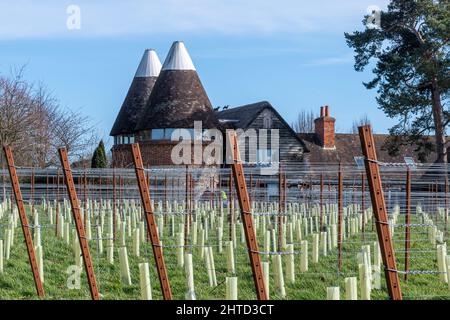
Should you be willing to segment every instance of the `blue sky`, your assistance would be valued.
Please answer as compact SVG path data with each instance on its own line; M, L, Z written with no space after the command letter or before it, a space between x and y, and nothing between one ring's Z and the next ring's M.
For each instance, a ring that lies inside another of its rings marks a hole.
M343 33L363 28L361 22L370 4L385 8L387 0L317 0L313 2L294 0L267 1L263 0L206 0L56 1L0 0L0 73L8 75L11 67L27 64L25 78L46 84L64 107L78 110L91 117L102 137L108 140L109 131L125 96L144 49L155 48L162 62L174 40L183 40L188 48L201 79L214 106L237 106L263 100L270 101L290 124L302 109L318 111L321 105L330 105L332 115L337 118L337 131L347 132L354 121L367 113L377 133L386 132L394 122L378 110L375 99L376 92L366 90L361 83L371 78L370 72L358 73L353 70L353 52L346 45ZM81 11L81 30L70 30L65 26L68 18L67 5L78 5Z

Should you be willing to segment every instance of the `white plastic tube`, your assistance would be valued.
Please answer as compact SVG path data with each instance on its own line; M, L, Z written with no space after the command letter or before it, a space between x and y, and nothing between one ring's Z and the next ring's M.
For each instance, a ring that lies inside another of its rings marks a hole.
M344 279L345 287L345 299L348 300L357 300L357 278L355 277L349 277Z
M140 278L141 300L152 300L152 294L150 278L149 269L149 264L147 263L139 263Z

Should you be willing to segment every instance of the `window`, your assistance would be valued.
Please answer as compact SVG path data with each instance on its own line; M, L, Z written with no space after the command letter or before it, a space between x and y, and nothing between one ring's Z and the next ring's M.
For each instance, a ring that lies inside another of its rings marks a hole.
M164 129L152 129L151 132L151 139L154 140L162 140L164 137Z
M179 129L172 128L167 128L165 129L155 129L142 131L138 136L142 141L149 140L172 140L172 134ZM204 141L211 141L217 139L214 135L211 139L206 132L209 129L204 129L202 133L199 134L197 138ZM195 132L193 128L180 129L188 133L191 140L195 138ZM134 136L129 136L129 142L125 143L134 143ZM176 141L179 137L175 137Z
M172 133L176 130L172 128L166 128L168 129L164 129L164 139L171 140Z
M270 129L272 126L272 118L270 113L268 112L264 112L263 117L263 128L266 129Z
M365 157L355 156L354 155L354 160L359 170L360 169L364 169L365 163L364 165Z

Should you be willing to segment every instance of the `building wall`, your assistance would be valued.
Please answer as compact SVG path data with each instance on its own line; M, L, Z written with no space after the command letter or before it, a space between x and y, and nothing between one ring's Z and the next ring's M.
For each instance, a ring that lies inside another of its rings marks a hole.
M173 147L179 143L175 142L164 140L162 141L140 141L139 143L142 159L145 166L174 166L171 157ZM130 144L113 146L112 153L113 167L122 168L129 168L134 166L132 156ZM191 162L194 166L194 148L191 144ZM208 144L206 142L203 148Z
M147 141L143 142L139 142L142 157L144 166L164 166L172 164L171 155L172 147L176 144L169 141ZM113 167L124 168L133 167L133 162L130 144L114 145L112 151Z

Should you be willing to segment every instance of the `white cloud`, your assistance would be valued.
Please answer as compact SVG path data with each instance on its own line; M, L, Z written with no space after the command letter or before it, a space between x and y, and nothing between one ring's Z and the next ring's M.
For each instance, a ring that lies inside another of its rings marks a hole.
M345 55L330 57L319 58L305 63L304 66L325 66L336 65L349 64L354 62L353 54L345 54Z
M375 4L384 8L389 0L347 0L343 1L329 0L304 1L294 0L135 0L124 1L110 0L87 0L59 1L43 0L39 1L23 0L0 1L0 38L85 36L90 37L164 33L216 34L239 35L243 34L260 35L267 35L280 33L293 34L317 32L326 33L341 32L358 28L368 6ZM66 9L71 3L81 7L81 30L69 31L66 26L67 14Z

